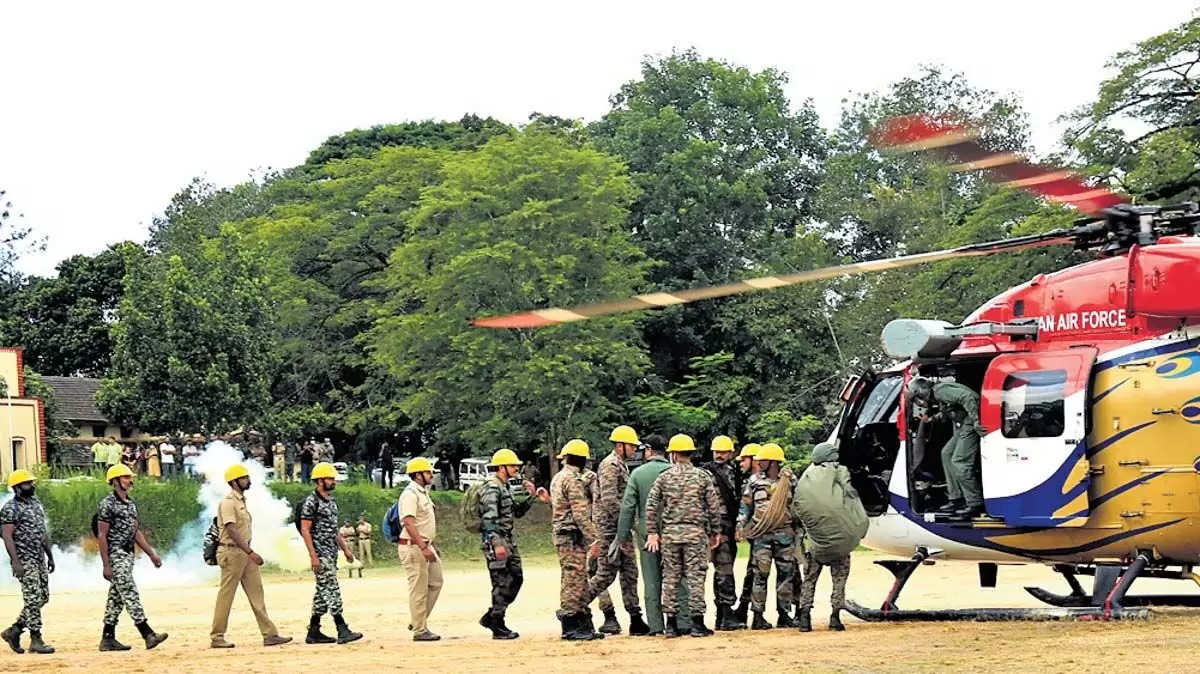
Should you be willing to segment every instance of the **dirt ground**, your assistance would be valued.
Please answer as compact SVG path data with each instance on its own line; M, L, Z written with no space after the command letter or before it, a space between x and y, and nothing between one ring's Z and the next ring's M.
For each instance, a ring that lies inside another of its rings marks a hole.
M444 640L414 645L407 629L406 585L399 569L368 570L366 579L340 577L350 625L367 636L353 645L308 646L302 643L313 585L302 576L270 576L267 587L268 610L283 632L296 637L298 643L264 649L244 597L235 602L228 637L238 647L230 652L208 649L208 634L215 587L204 586L144 591L143 600L152 625L171 639L154 651L145 652L132 624L124 616L117 635L136 650L124 653L97 653L104 593L55 593L45 611L46 637L59 651L49 657L0 652L0 672L112 671L164 673L244 671L283 672L314 667L370 672L396 669L459 672L487 671L499 667L552 672L593 672L606 666L621 671L740 671L903 672L1066 670L1102 666L1109 670L1153 664L1158 671L1191 671L1195 665L1194 633L1200 628L1200 614L1181 611L1162 612L1150 621L1121 623L1016 623L866 624L847 616L844 634L825 631L829 590L827 577L820 582L815 631L806 635L794 630L724 633L708 638L650 639L621 636L584 644L561 642L557 620L558 572L549 559L528 564L526 585L509 615L509 625L523 634L516 642L495 642L475 623L488 601L489 587L485 570L453 565L430 625ZM900 603L907 608L1003 606L1039 606L1020 586L1037 583L1059 593L1066 584L1046 567L1000 567L1000 589L979 589L976 568L968 564L943 563L917 571ZM868 605L878 605L891 583L890 573L869 562L882 557L856 554L848 596ZM1193 592L1179 581L1139 580L1134 589L1143 592ZM0 594L0 618L6 626L19 610L19 596Z

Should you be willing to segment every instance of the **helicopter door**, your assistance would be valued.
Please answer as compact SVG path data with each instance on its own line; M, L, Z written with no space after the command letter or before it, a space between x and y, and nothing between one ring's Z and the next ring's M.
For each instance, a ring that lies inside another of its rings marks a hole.
M1090 482L1089 463L1086 454L1086 410L1090 373L1098 350L1088 347L1053 352L1001 355L991 362L985 376L981 404L981 420L988 434L981 442L982 483L987 513L1014 526L1043 527L1082 527L1089 514L1088 490Z

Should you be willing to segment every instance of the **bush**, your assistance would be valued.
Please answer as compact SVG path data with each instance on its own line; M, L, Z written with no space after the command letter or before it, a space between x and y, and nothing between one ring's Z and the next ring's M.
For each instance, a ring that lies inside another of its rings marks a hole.
M131 494L137 504L141 527L150 542L161 551L169 550L176 542L183 528L198 519L202 509L198 501L199 483L187 480L157 482L149 480L137 480ZM38 483L38 495L44 506L49 520L52 541L59 546L70 546L92 537L91 518L97 512L100 501L112 490L100 478L81 476L69 480Z

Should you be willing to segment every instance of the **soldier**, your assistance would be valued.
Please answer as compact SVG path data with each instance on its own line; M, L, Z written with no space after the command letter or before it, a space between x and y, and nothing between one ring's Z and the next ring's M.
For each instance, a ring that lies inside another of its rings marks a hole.
M602 550L607 550L616 536L622 498L629 479L629 470L625 462L634 459L639 452L640 442L634 429L628 426L617 426L609 436L615 448L600 464L598 472L598 493L594 515ZM643 619L637 596L638 571L633 544L630 540L620 546L617 560L610 562L607 554L598 555L596 571L589 583L591 595L600 597L600 607L606 619L599 631L608 634L620 634L621 630L612 601L608 594L600 595L601 590L607 590L619 573L623 604L630 617L630 636L644 636L650 631Z
M398 556L405 569L409 592L410 628L415 642L438 642L441 637L428 629L427 622L440 594L444 579L442 564L434 543L437 533L435 510L428 493L433 481L433 467L427 458L418 456L408 461L405 470L411 480L399 497L398 508L403 529L398 542Z
M336 470L330 463L322 462L314 466L311 476L316 485L315 491L306 496L299 509L301 535L309 552L311 565L316 583L308 632L305 640L307 644L348 643L361 639L363 635L350 630L343 617L343 604L337 577L337 554L339 547L348 563L353 563L354 557L349 545L337 531L338 507L331 494L336 488ZM326 612L331 615L337 629L337 638L326 636L320 630L320 622Z
M721 499L724 515L721 528L722 543L714 550L713 557L714 574L713 581L715 603L717 608L716 629L722 631L744 629L746 625L737 621L732 607L737 598L733 570L738 545L735 539L735 529L741 494L742 481L740 471L731 462L734 444L731 438L722 435L714 437L710 446L714 460L702 466L712 477Z
M13 651L20 654L25 652L20 645L21 632L28 629L30 633L30 653L49 654L56 652L54 648L44 643L42 635L42 607L49 602L48 575L54 572L55 566L45 513L36 496L36 478L28 470L18 469L9 474L7 484L15 496L0 508L0 530L15 578L19 580L23 599L23 608L16 622L0 635Z
M758 472L756 457L762 446L756 443L749 443L744 445L738 457L739 467L739 484L738 493L743 495L745 485L752 475ZM743 581L738 605L733 611L734 619L744 627L748 618L753 586L754 570L753 560L748 560ZM751 549L754 541L750 541Z
M789 511L793 485L790 471L781 472L784 455L782 448L774 443L764 444L756 457L763 471L751 477L747 482L738 519L739 536L751 540L751 561L755 570L751 607L754 613L752 629L757 630L771 629L771 625L764 618L768 580L773 560L776 568L776 597L779 627L796 627L791 615L793 581L796 571L796 535Z
M357 536L358 546L358 560L364 564L373 564L372 543L372 537L373 527L367 520L367 512L361 512L357 525L354 529Z
M662 603L665 619L665 635L669 638L680 636L675 614L686 608L677 604L677 586L683 581L688 589L692 637L705 637L714 634L704 624L704 585L710 553L720 544L723 513L719 495L709 474L691 464L695 445L691 437L679 433L669 440L668 452L673 454L674 465L657 478L651 488L647 503L647 551L656 552L662 549L663 569Z
M266 612L260 569L264 559L251 548L252 517L245 503L245 491L251 488L251 480L246 467L239 463L231 466L224 472L224 481L231 486L231 492L224 497L218 507L218 522L220 527L217 560L222 572L210 636L211 648L231 649L235 645L224 639L233 599L239 584L243 588L256 619L265 646L275 646L292 642L292 637L281 636Z
M830 442L822 442L815 447L812 454L812 464L806 472L805 477L826 476L833 484L811 481L807 483L835 487L829 491L822 489L813 491L838 494L838 486L852 504L852 509L846 507L846 500L836 504L848 512L857 512L862 528L856 531L841 531L844 538L853 532L856 536L844 541L842 550L834 551L812 543L821 541L816 528L823 518L826 522L835 522L846 519L829 517L828 513L814 507L802 508L798 499L793 505L793 516L810 527L810 532L804 555L805 559L804 579L799 602L798 621L802 632L811 632L811 612L818 578L823 567L829 567L832 578L831 615L828 628L833 631L841 631L845 629L840 619L840 612L845 606L845 588L850 570L851 555L846 551L856 547L866 529L867 517L858 500L857 493L850 484L850 475L848 469L838 463L838 449Z
M941 459L946 479L949 501L937 512L950 515L953 520L966 521L985 513L979 468L980 439L987 434L979 418L980 398L976 392L964 385L954 382L933 382L923 377L917 377L909 384L909 395L913 401L926 406L935 402L940 409L926 420L943 418L953 422L954 432L941 451Z
M480 619L479 624L492 632L493 639L502 640L516 639L520 635L506 627L505 618L506 609L516 598L523 584L522 562L514 537L515 518L523 517L531 507L535 490L531 482L525 481L526 497L518 500L513 497L508 481L520 474L521 462L511 449L500 449L493 455L490 465L496 470L483 485L479 494L479 507L483 551L487 564L492 586L491 606ZM535 497L544 502L550 501L546 489L538 488Z
M598 474L590 468L591 460L582 469L580 475L588 503L588 516L594 527L596 522L597 502L599 497ZM586 571L589 578L589 595L590 593L590 580L597 570L599 562L599 555L594 555L589 551L587 558L587 567ZM599 600L601 607L606 606L610 607L614 606L609 588L604 588L591 597ZM565 456L561 450L557 458L562 462Z
M123 609L127 611L145 642L148 651L168 639L168 634L155 632L148 624L133 576L135 544L145 552L156 568L161 568L162 561L146 540L138 526L139 519L136 504L128 495L133 485L134 476L129 467L118 464L107 470L106 478L113 491L102 500L96 517L100 553L103 564L103 576L110 584L103 620L102 638L99 647L99 651L128 651L130 647L117 641L115 637L116 626Z
M588 555L597 556L600 551L596 530L591 518L589 500L581 473L590 456L590 448L583 440L574 439L565 444L560 455L567 464L551 481L552 531L561 571L559 616L562 623L562 639L582 641L604 638L604 634L595 631L588 605L591 598L586 570Z

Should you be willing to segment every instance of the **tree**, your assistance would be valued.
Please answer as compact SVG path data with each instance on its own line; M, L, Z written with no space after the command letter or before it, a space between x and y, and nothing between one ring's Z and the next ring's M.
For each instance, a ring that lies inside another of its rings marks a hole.
M431 426L433 448L485 454L502 445L525 451L554 449L573 436L599 441L596 428L613 417L618 403L647 366L633 318L625 315L531 331L496 331L470 327L468 320L478 315L542 306L559 306L634 293L646 274L644 255L623 229L635 191L618 162L590 148L575 148L560 136L534 128L510 137L495 137L477 152L457 154L445 163L443 182L422 192L405 240L392 256L383 286L391 295L368 337L373 357L395 376L404 394L399 406L415 423Z
M21 278L15 264L23 253L45 249L45 239L31 239L32 230L23 223L24 215L14 211L13 203L6 199L6 190L0 189L0 285L10 288Z
M378 125L365 130L357 129L329 138L308 156L307 167L317 167L336 161L354 158L366 158L387 147L403 147L433 149L468 150L476 149L494 137L509 134L513 131L512 127L490 117L483 119L469 113L457 122L437 121L406 122L398 124Z
M232 226L224 225L215 238L205 239L188 261L179 255L158 255L129 270L115 330L112 375L104 379L96 401L102 412L116 421L154 432L226 430L261 419L270 403L269 383L276 359L273 338L273 316L260 259Z

